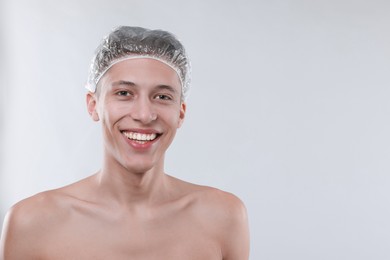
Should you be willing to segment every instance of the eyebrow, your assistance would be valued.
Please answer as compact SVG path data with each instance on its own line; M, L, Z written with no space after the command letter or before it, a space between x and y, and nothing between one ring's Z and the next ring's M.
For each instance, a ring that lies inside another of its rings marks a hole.
M112 86L118 86L122 85L131 86L136 86L136 84L134 82L121 80L119 81L114 82L113 81Z
M177 92L176 89L171 86L167 85L158 85L156 88L159 90L166 90L171 92L175 94Z

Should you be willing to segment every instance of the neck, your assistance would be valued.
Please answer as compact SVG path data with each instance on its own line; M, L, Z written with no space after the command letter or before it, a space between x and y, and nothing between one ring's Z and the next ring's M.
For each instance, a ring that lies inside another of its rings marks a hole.
M155 203L162 199L166 196L168 191L166 174L164 172L163 159L153 167L146 170L130 169L123 166L117 161L109 159L106 159L102 168L96 176L98 184L100 188L101 195L110 200L111 202L114 201L121 205L132 206L150 204Z

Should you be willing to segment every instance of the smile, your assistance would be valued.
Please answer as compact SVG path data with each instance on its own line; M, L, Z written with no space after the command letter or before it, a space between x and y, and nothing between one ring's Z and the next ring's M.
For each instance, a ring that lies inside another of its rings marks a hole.
M153 133L149 134L133 132L129 132L123 131L122 133L130 140L136 141L137 142L141 144L143 144L147 142L155 140L159 135L160 134Z

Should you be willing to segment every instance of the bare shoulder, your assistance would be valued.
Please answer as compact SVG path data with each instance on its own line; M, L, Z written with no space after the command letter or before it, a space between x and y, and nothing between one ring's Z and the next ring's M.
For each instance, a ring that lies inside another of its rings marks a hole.
M21 201L12 206L6 215L3 226L0 248L1 256L7 259L24 259L37 257L34 254L39 251L38 247L54 232L55 228L61 226L64 221L70 216L72 206L75 201L70 190L79 185L76 183L64 188L42 192Z
M186 189L192 205L191 209L191 213L205 230L210 234L217 239L220 245L223 259L249 259L249 227L246 207L242 201L234 194L210 187L185 183Z
M246 218L246 209L244 203L235 195L231 193L218 189L210 187L203 187L197 192L193 194L198 202L198 207L199 207L208 212L208 214L213 214L220 220L230 221L236 219L242 218Z
M178 180L185 191L186 196L190 198L194 205L195 210L209 214L215 214L215 217L221 218L227 220L234 218L242 219L246 219L246 208L243 202L235 195L231 193L215 188L207 186L198 185Z
M9 211L6 218L8 224L10 228L23 229L37 229L37 231L42 230L41 228L53 224L53 221L59 221L66 216L68 210L66 204L66 194L58 190L52 190L39 193L33 196L16 203Z
M214 226L219 229L220 234L224 233L228 227L230 229L234 226L240 225L245 226L247 222L247 211L245 206L243 202L235 195L231 193L214 188L208 187L204 187L200 192L196 194L197 205L197 209L200 214L203 214L206 220L210 221Z
M66 217L68 213L75 196L77 196L77 188L80 184L81 181L64 187L52 190L42 192L16 203L9 211L7 215L7 224L17 224L18 227L26 227L33 228L42 224L47 226L53 222L54 220L61 221L62 218Z
M53 191L47 191L23 200L14 205L8 212L5 219L2 232L0 252L5 259L17 259L35 257L34 255L36 243L44 232L48 230L53 225L60 220L57 216L63 216L66 211L61 209L57 192Z

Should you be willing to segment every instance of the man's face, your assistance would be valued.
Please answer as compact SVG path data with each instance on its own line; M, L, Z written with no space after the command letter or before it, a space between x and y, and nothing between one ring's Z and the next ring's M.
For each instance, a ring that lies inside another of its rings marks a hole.
M185 113L185 105L181 100L181 86L179 78L175 71L165 64L156 60L144 58L146 59L131 59L120 62L111 67L99 82L100 91L98 95L89 93L87 97L88 109L94 120L101 120L102 124L106 159L113 163L117 163L131 172L141 173L156 167L163 167L164 154L174 138L176 131L182 124Z

